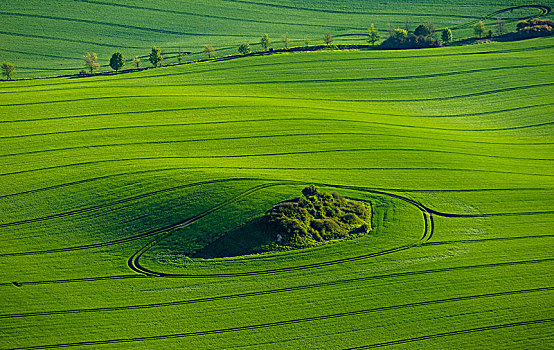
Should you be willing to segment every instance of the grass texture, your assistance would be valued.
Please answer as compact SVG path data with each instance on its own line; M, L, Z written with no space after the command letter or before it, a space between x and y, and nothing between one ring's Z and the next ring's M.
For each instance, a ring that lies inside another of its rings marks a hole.
M553 38L424 50L296 53L178 66L112 76L5 82L0 84L0 348L40 349L62 347L96 348L293 349L377 348L382 347L439 349L542 348L552 346L553 282L552 234L554 181L553 174ZM358 238L307 249L219 259L193 259L190 255L284 200L295 197L307 184L371 203L373 233ZM267 9L265 20L271 20L272 5L255 5L248 1L210 2L207 11L232 8ZM82 1L58 6L94 6L110 21L111 8ZM369 11L361 2L350 11ZM43 11L28 5L28 14Z
M366 44L366 35L371 22L381 32L381 39L386 39L389 26L414 30L420 24L431 21L440 29L446 27L453 29L455 41L473 36L473 24L483 19L488 29L495 30L498 17L504 19L508 30L514 30L517 22L521 19L544 15L554 3L547 1L539 4L529 0L518 0L507 3L473 0L462 2L452 0L442 1L429 0L408 2L397 0L382 2L360 0L336 1L307 0L303 1L283 0L181 0L137 1L67 0L52 2L29 0L0 3L0 62L7 61L16 65L16 77L23 78L75 74L84 68L83 56L88 52L97 52L101 66L100 71L111 71L108 65L111 55L118 50L128 59L125 68L133 67L132 57L141 57L144 67L151 66L146 57L153 45L160 47L165 57L164 64L176 64L179 49L190 54L184 60L195 60L208 57L203 52L203 45L213 45L218 56L237 54L238 45L249 42L255 52L261 50L260 41L262 34L268 33L275 49L284 47L284 36L287 32L292 46L303 46L307 38L312 45L322 45L325 32L331 32L337 44Z

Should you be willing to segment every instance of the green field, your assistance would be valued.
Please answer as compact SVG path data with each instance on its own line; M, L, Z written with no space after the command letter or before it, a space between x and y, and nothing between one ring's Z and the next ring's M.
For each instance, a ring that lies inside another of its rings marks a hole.
M388 26L414 29L420 24L431 20L439 28L448 27L453 29L454 39L459 40L473 35L472 25L482 18L493 32L498 17L506 20L508 30L513 30L519 19L542 15L542 8L517 8L522 6L537 5L554 7L554 3L550 0L539 3L529 0L518 0L497 3L480 0L459 1L451 0L444 1L428 0L407 2L398 0L382 2L362 0L334 1L324 0L178 0L141 1L64 0L52 2L32 0L19 0L15 2L0 2L0 62L7 61L15 64L18 77L54 76L64 74L75 74L84 68L83 56L88 52L97 52L102 71L109 71L108 62L113 52L120 51L128 60L126 68L131 68L133 56L142 57L143 66L149 66L146 57L153 45L160 47L166 58L163 64L175 64L178 49L193 53L185 59L194 61L205 57L202 45L212 45L219 56L235 54L240 43L250 42L254 51L260 50L259 40L262 34L268 33L272 39L274 48L283 48L283 36L287 33L294 46L304 45L304 39L309 38L312 45L322 44L326 31L332 32L336 44L364 44L368 27L373 22L384 40Z
M24 80L0 83L0 349L88 348L171 349L343 349L347 348L434 349L546 349L554 347L554 233L553 110L554 82L553 37L522 41L403 51L333 51L289 53L189 64L107 76ZM484 2L466 6L428 1L418 5L390 2L371 5L359 0L312 17L314 8L331 8L333 1L265 1L272 6L246 1L137 2L133 5L232 17L314 24L310 27L279 23L264 28L258 21L240 22L209 17L214 25L204 26L199 15L178 22L179 13L151 19L147 27L203 33L240 33L253 42L261 32L314 35L335 26L355 32L373 21L382 28L390 21L400 23L410 13L433 14L438 26L469 20L440 14L475 16L530 2L491 5ZM296 197L307 184L371 203L373 232L361 237L307 249L215 259L190 258L206 246L238 232L278 202ZM66 21L12 15L18 13L84 18L94 5L96 20L131 23L152 13L142 9L122 7L117 11L96 1L62 1L51 7L18 0L12 9L1 4L2 30L59 33ZM62 61L52 58L25 61L32 68L20 74L53 74L35 68L79 63L84 45L47 39L2 36L3 54L18 41L17 50L77 57ZM139 47L142 53L154 42L161 46L201 47L203 38L144 31L143 35L130 37L121 30L118 34L94 29L86 40ZM244 37L212 36L214 45L239 44ZM109 55L113 47L99 47L98 54ZM74 24L76 32L84 33L87 23Z

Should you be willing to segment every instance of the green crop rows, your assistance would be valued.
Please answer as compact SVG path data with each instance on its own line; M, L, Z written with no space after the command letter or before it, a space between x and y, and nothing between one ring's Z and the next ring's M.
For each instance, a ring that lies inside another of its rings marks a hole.
M405 51L336 51L288 53L182 65L108 76L25 80L0 83L0 348L15 349L75 348L310 349L374 348L455 349L538 349L554 347L553 166L554 38ZM204 27L196 14L179 24L181 30L238 33L255 42L254 29L277 34L296 27L301 36L325 31L328 25L363 28L372 20L382 28L392 19L401 20L409 13L437 14L436 24L462 23L506 7L530 4L523 1L501 7L478 2L471 8L447 2L400 6L392 1L378 11L363 1L351 1L348 9L323 1L265 1L268 5L216 0L201 2L140 1L117 11L97 1L60 2L55 9L24 0L9 10L2 4L2 31L24 30L13 19L54 32L67 25L63 20L29 19L13 12L84 19L91 5L98 11L94 20L135 22L134 17L153 15L141 7L156 7L207 15L218 25ZM195 252L260 215L280 201L293 198L309 183L347 197L372 202L372 232L366 236L302 250L215 259L190 259ZM171 45L171 34L151 32L126 40L124 35L107 36L105 31L92 31L91 38L83 38L84 25L66 33L74 39L120 43L146 50L151 43ZM147 26L175 31L176 18L186 15L162 13ZM52 39L55 55L69 56L84 46L64 47ZM262 30L260 20L313 23L308 27L272 23L272 30ZM252 18L240 33L236 22L213 17ZM213 45L238 44L243 38L225 37ZM332 9L311 21L312 8ZM190 35L188 45L201 45L200 38ZM19 39L23 48L38 39ZM54 52L42 44L35 51ZM55 67L54 59L39 66Z
M415 29L419 24L431 21L439 28L449 27L453 29L455 41L472 36L472 25L482 18L489 29L494 30L497 18L505 19L508 30L513 30L519 19L548 14L545 6L554 6L550 0L541 5L529 0L519 0L502 5L480 0L461 2L452 0L442 1L429 0L405 2L396 0L383 2L361 0L335 1L308 0L304 1L280 0L263 1L207 0L112 1L92 0L62 0L54 4L33 0L0 3L0 60L15 64L17 77L54 76L64 74L75 74L84 68L83 56L88 52L97 52L102 71L111 71L108 65L110 55L119 50L127 59L126 69L133 67L132 57L141 56L143 67L150 66L146 56L154 44L160 47L166 58L163 64L176 64L179 49L190 54L184 58L188 61L204 58L203 45L213 45L218 56L237 54L238 45L250 42L254 51L261 50L259 43L262 34L269 33L274 48L284 48L284 36L287 32L293 46L305 45L305 39L309 39L312 45L322 44L324 35L328 31L332 33L337 44L367 44L365 35L372 22L380 32L383 40L389 26Z

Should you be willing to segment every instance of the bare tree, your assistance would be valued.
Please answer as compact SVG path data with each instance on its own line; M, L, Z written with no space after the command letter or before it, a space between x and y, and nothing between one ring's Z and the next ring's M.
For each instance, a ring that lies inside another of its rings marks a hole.
M497 18L497 24L496 29L497 35L502 35L506 33L506 24L505 20L501 19L502 18Z
M411 30L411 24L409 18L406 18L404 24L404 29L408 32L412 31Z
M289 48L291 42L289 37L288 34L289 33L285 33L284 38L284 42L286 50L287 49Z
M388 37L393 37L395 32L395 30L394 26L390 23L387 24L387 29Z
M324 37L324 41L327 46L331 45L333 41L333 38L331 33L330 32L326 32Z
M179 63L182 63L182 59L183 61L186 54L183 52L182 52L180 47L179 46L177 58Z

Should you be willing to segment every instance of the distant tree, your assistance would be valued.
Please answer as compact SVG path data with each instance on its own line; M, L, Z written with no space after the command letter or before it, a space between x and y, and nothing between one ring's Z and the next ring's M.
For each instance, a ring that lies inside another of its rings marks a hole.
M271 46L271 41L268 34L263 34L261 39L260 42L261 45L264 50L267 51Z
M428 35L433 36L434 36L435 30L436 32L436 27L434 23L429 21L424 24L427 29L428 30L430 34Z
M314 185L309 185L302 190L302 192L306 197L313 196L314 196L320 193L318 188Z
M149 60L151 64L155 67L161 66L161 61L163 60L163 56L160 49L155 46L153 46L150 54L149 55Z
M288 33L285 33L283 40L285 45L285 48L288 49L291 43L290 39L288 35Z
M8 80L12 80L15 70L15 66L11 63L7 62L3 62L2 67L2 75Z
M248 43L244 43L240 45L238 49L239 53L243 54L241 55L246 55L250 53L251 53L251 48L249 44Z
M124 58L122 54L118 52L115 52L112 56L109 64L111 68L117 72L120 69L124 66L125 62Z
M186 54L183 51L182 53L180 46L178 50L178 54L177 57L179 65L183 61Z
M393 37L394 35L395 28L394 27L391 23L388 23L387 25L387 29L388 37Z
M101 66L98 63L98 56L95 52L91 53L87 52L87 53L83 58L85 61L85 66L89 71L90 69L90 75L96 69Z
M331 45L333 41L333 38L331 33L330 32L326 32L324 37L324 41L327 46Z
M426 26L422 24L421 23L414 31L414 35L419 36L428 36L430 33Z
M443 42L443 43L447 44L451 42L452 42L453 38L451 29L447 28L444 28L442 32L441 38Z
M379 32L375 29L374 24L371 24L369 29L368 30L368 35L369 37L367 41L373 45L379 40L380 36Z
M311 41L309 38L309 37L306 36L304 40L305 45L308 46L310 45Z
M419 25L414 31L414 35L419 36L423 36L425 37L433 35L433 34L435 30L435 26L433 22L427 22L427 23Z
M474 26L474 34L480 38L485 34L486 30L485 25L483 21L478 21Z
M140 68L139 67L141 63L141 59L137 56L133 57L133 63L135 64L136 68Z
M487 38L492 38L493 36L493 31L491 30L489 30L487 36Z
M407 38L407 31L403 29L396 29L395 28L393 37L397 39L398 40L402 40Z
M409 18L406 18L404 24L404 28L402 29L404 29L408 32L410 32L411 28L411 24Z
M496 31L497 35L502 35L506 33L506 24L505 20L501 19L502 18L497 18L497 20Z
M208 56L208 58L210 58L215 57L216 53L214 47L210 45L204 45L204 54L205 52Z

